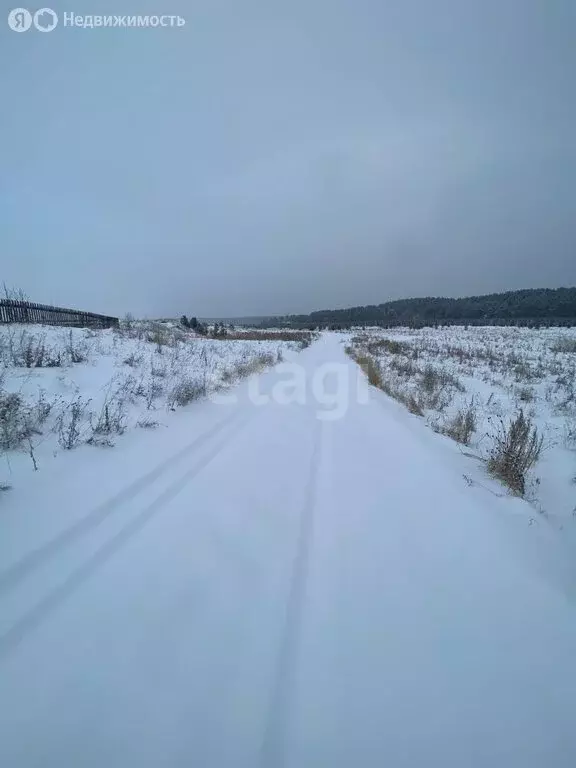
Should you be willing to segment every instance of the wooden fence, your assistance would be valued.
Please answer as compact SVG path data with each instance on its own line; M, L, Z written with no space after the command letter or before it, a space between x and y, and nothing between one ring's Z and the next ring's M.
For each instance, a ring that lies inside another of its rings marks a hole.
M92 313L23 301L3 299L0 303L0 324L17 323L32 323L73 327L81 327L102 328L117 327L119 323L119 318Z

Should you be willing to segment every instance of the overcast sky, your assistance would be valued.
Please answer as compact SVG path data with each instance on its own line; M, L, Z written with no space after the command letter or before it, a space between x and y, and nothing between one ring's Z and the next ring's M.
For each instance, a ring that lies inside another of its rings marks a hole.
M12 4L2 0L0 47L2 110L0 121L0 230L2 241L0 280L22 288L35 300L114 314L228 316L297 312L370 303L417 295L463 295L516 288L576 285L576 0L187 0L82 0L51 4L61 17L54 32L10 32L4 17ZM61 26L63 13L181 13L187 25L172 29L72 29Z

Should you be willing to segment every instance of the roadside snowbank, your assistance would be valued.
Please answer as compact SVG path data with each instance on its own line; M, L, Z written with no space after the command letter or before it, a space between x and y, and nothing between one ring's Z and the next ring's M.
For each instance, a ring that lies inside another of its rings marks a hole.
M440 327L417 329L371 329L352 336L348 343L356 353L366 354L376 363L383 388L417 415L423 416L430 427L457 440L470 448L462 449L484 460L489 460L497 436L505 430L521 411L542 437L542 450L534 470L528 473L524 495L540 513L547 515L560 526L572 523L576 508L576 329L553 328L537 329L510 327Z
M136 323L127 328L105 330L67 329L44 326L4 326L0 330L0 484L5 489L20 484L31 471L44 470L59 453L86 444L111 448L119 436L134 427L154 428L164 424L171 411L236 382L281 360L286 352L300 348L300 342L203 338L170 324Z

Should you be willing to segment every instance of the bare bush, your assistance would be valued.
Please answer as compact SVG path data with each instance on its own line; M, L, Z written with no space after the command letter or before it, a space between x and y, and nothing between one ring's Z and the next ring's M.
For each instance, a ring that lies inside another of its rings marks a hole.
M145 337L147 341L156 345L156 351L159 355L163 353L163 347L169 345L169 329L159 323L154 323L147 332Z
M67 354L71 363L81 363L87 361L87 356L85 348L81 345L75 342L73 331L70 328L67 340L66 351Z
M427 394L431 394L438 389L449 386L461 392L465 392L465 387L458 378L443 368L437 369L430 365L427 365L422 374L422 387Z
M168 374L168 370L166 365L155 365L153 359L151 362L151 369L150 371L152 376L158 378L166 378Z
M205 396L206 390L203 383L197 379L189 378L183 378L174 385L170 391L168 397L168 404L170 407L179 406L184 406Z
M29 297L22 288L18 287L9 286L3 281L3 288L4 298L8 300L17 301L22 301L26 302L29 301Z
M63 354L62 351L56 348L56 349L47 350L44 358L43 363L44 367L49 368L62 367L64 364Z
M22 350L22 360L21 365L23 364L26 368L43 367L46 353L45 345L43 337L37 339L27 333L27 341Z
M525 493L526 474L536 463L540 457L543 445L543 438L530 419L525 417L524 413L521 409L519 413L507 426L501 421L498 429L493 438L493 445L488 462L488 468L490 472L501 480L512 490L521 495Z
M576 354L576 339L572 338L563 338L561 337L552 345L551 350L557 353Z
M405 404L410 413L415 414L413 415L423 416L424 412L421 404L412 393L408 393L404 394L400 393L400 396L396 399L398 399Z
M557 401L555 410L561 413L575 414L576 410L576 381L571 381L565 386L561 388L559 393L561 396L558 403Z
M452 400L454 389L461 391L465 389L458 379L444 369L437 369L429 364L423 369L418 368L412 361L394 357L390 364L390 368L403 378L412 379L411 390L405 385L400 386L400 400L405 403L411 412L420 415L427 409L442 411L449 405Z
M144 377L141 375L139 379L133 374L121 374L111 382L110 386L115 383L114 395L128 403L135 403L139 397L145 397Z
M31 369L36 368L59 367L66 363L78 363L87 361L86 345L76 343L71 329L64 342L52 347L47 346L45 334L35 335L25 329L18 332L10 329L4 337L0 353L5 364L11 366Z
M253 357L251 357L238 363L234 366L233 370L237 378L245 378L266 368L273 365L276 362L275 357L272 353L266 353L262 352Z
M259 372L273 365L279 361L278 355L271 352L261 352L254 355L246 354L241 360L237 361L230 367L221 372L220 376L223 384L228 385Z
M534 390L530 387L525 386L520 388L515 392L519 400L523 402L533 402L535 399L535 394Z
M459 410L440 431L457 442L465 445L469 445L477 426L477 411L472 402L467 407Z
M159 422L149 417L142 417L136 422L136 426L140 428L147 429L154 429L159 426Z
M17 448L20 444L27 436L26 418L24 405L21 396L16 393L10 393L0 392L0 448L7 450Z
M409 387L406 386L405 383L396 381L389 377L381 375L381 381L380 388L389 396L395 399L406 407L410 413L423 417L424 413L422 404Z
M576 421L568 422L568 421L564 424L563 433L563 443L566 448L570 450L576 449Z
M375 341L371 341L367 346L368 351L372 354L377 354L384 351L394 355L401 354L407 354L410 350L410 345L406 342L402 342L386 338L382 338Z
M66 450L70 450L78 446L82 441L83 433L82 426L90 400L83 401L80 395L77 398L64 406L58 416L56 422L56 430L60 446Z
M39 389L37 399L35 405L34 404L35 414L39 425L43 425L48 418L55 403L47 400L46 390Z
M142 384L142 390L146 405L149 410L153 408L155 401L164 393L164 387L160 382L152 378L145 384Z
M403 358L394 358L390 363L390 367L400 375L405 378L411 378L415 376L419 369L415 365L412 360Z
M136 367L141 365L143 359L141 355L133 351L123 360L123 364L127 365L131 367Z
M513 369L514 374L516 382L527 381L531 381L536 378L538 378L538 374L531 366L529 362L525 360L522 360L516 364Z
M19 393L7 393L0 390L0 449L7 450L20 448L23 442L29 440L34 435L41 434L41 429L51 413L53 404L46 399L46 395L43 390L39 390L37 402L27 403Z
M420 385L425 393L428 395L432 395L441 385L440 377L431 365L427 365L421 375Z
M28 368L43 367L46 356L45 337L43 336L36 337L26 330L22 330L18 333L10 329L7 335L5 354L3 355L5 364L20 367Z
M91 442L95 436L116 434L120 435L124 433L127 427L127 410L125 400L115 395L107 395L99 413L96 418L91 415L90 420L92 431Z

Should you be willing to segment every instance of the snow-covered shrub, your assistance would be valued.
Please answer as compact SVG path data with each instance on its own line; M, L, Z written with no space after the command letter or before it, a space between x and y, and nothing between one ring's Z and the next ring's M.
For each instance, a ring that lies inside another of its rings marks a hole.
M164 388L162 384L154 378L150 378L144 386L143 384L143 395L145 399L147 409L150 410L154 407L155 402L164 392Z
M454 440L465 445L469 445L477 425L477 413L473 403L471 403L465 408L457 410L457 413L439 430L444 434L450 437Z
M136 422L136 426L140 428L147 429L154 429L159 426L159 422L149 417L142 417Z
M56 422L56 429L59 445L66 450L70 450L76 447L82 443L86 429L84 423L87 411L90 401L83 401L80 395L72 401L68 403L63 407L58 415Z
M47 352L44 334L36 336L24 329L18 331L10 328L6 334L2 350L3 363L8 366L27 368L43 367L47 356Z
M565 354L576 354L576 339L564 337L561 337L555 341L551 348L553 352Z
M532 387L525 386L517 389L516 394L518 400L525 403L534 401L535 397L535 393Z
M269 352L265 353L261 352L252 357L249 357L237 363L234 369L238 378L244 378L260 371L265 368L274 364L275 362L275 358L273 354Z
M142 355L139 354L134 350L122 360L123 364L131 367L135 367L139 366L142 362Z
M526 474L536 463L540 457L543 445L543 437L539 433L537 428L522 411L506 425L502 420L494 437L488 464L489 471L505 483L511 490L522 495L525 493Z
M465 391L465 388L455 375L444 369L440 369L428 364L421 373L421 387L427 395L433 395L439 390L444 387L451 386L461 392Z
M564 454L576 447L573 426L576 416L576 329L572 328L454 327L370 329L351 336L351 344L357 351L369 347L380 366L383 390L415 412L420 408L430 426L440 432L450 431L456 439L466 436L466 415L471 395L475 406L476 428L469 440L477 441L478 455L488 463L492 447L491 436L495 419L507 422L515 418L519 408L524 408L524 414L545 438L549 455L540 468L541 483L534 490L540 507L555 511L559 515L572 515L574 508L573 457ZM445 369L456 381L444 377L445 387L431 387L434 377L421 375L431 363L439 373Z
M92 436L117 434L121 435L126 431L128 417L126 404L125 400L117 396L118 395L107 396L102 406L100 411L96 416L90 414L90 422L92 430Z
M197 379L189 378L183 378L173 386L168 395L168 403L170 407L179 406L184 406L192 402L201 398L207 394L203 383Z
M41 430L51 412L54 403L48 402L44 390L39 390L36 401L26 401L20 393L5 392L0 389L0 449L7 450L20 448L21 444L35 435L41 434Z
M197 399L277 362L285 350L297 350L300 340L299 334L270 331L237 334L237 338L221 337L210 339L170 322L135 321L131 318L117 329L96 330L35 325L0 326L0 379L5 374L4 387L0 381L0 451L9 461L2 462L13 478L30 471L30 458L41 470L47 463L44 459L62 448L68 450L83 444L112 445L112 438L131 426L150 428L158 425L152 410L162 407L174 407Z
M87 361L87 354L85 346L77 341L73 333L72 329L70 329L68 335L66 347L66 352L71 363L81 363Z
M563 437L563 441L564 445L567 449L572 450L576 449L576 421L568 421L564 424Z
M410 348L407 343L387 338L382 338L370 342L367 346L368 351L372 354L379 354L383 352L386 352L393 355L403 354L407 354Z
M12 393L0 392L0 448L5 450L17 448L27 435L27 425L26 410L21 396L16 393Z

